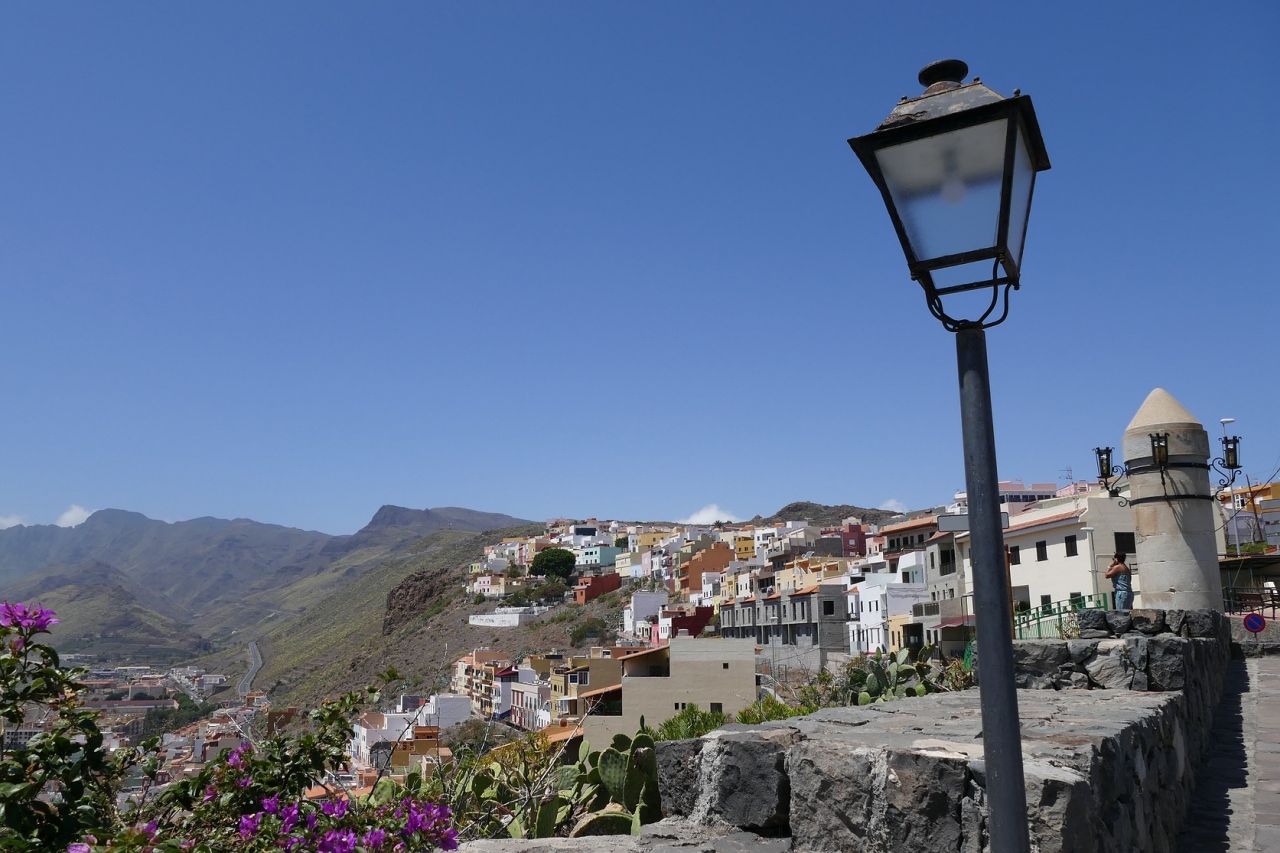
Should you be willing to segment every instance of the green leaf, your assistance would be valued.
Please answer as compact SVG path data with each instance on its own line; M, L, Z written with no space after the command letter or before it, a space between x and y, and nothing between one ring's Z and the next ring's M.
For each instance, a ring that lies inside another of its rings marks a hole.
M861 706L872 704L873 698L872 696L867 690L859 693L857 700L858 705Z
M376 782L368 797L369 803L374 806L379 806L384 805L390 802L395 798L397 785L390 777L385 776Z
M577 837L607 835L631 835L633 816L625 811L613 811L592 814L585 817L576 825L570 833L570 837Z
M611 747L602 753L598 765L601 779L609 793L610 797L614 802L623 803L625 799L625 794L627 767L627 758L620 752Z
M557 825L557 815L564 804L557 795L544 801L538 806L535 827L535 838L548 838L554 835Z

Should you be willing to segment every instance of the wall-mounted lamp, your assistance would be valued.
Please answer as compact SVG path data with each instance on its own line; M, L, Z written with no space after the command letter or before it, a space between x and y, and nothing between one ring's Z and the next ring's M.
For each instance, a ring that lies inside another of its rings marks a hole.
M1162 476L1169 464L1168 433L1150 433L1152 465L1161 469Z
M1112 480L1128 473L1126 466L1113 466L1112 459L1114 447L1095 447L1094 451L1096 456L1098 477L1104 488L1115 498L1119 492L1113 488Z
M1231 487L1237 478L1241 469L1239 458L1239 445L1241 440L1239 436L1228 436L1226 432L1227 425L1234 422L1235 418L1224 418L1220 420L1223 428L1223 436L1219 439L1222 446L1222 456L1212 461L1212 467L1222 474L1215 495Z

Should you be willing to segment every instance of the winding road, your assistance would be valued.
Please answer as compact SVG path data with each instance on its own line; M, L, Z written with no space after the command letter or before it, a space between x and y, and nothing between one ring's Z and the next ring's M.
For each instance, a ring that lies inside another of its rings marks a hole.
M239 696L243 698L250 692L256 675L263 665L263 660L256 641L251 641L248 646L249 669L240 681L237 690Z

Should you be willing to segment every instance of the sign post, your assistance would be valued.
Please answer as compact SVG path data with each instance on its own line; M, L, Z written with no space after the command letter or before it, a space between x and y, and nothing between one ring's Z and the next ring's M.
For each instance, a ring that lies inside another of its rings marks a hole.
M1259 635L1266 627L1266 618L1260 613L1252 612L1245 615L1242 626L1254 636L1255 646L1255 652L1260 649L1260 640Z

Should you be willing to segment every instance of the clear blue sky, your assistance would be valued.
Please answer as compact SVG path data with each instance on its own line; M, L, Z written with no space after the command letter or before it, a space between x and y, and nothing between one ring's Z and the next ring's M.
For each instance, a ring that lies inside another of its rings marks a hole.
M241 516L340 533L358 529L380 504L461 505L527 516L682 517L712 502L741 517L797 500L926 506L962 487L953 339L927 314L874 189L844 141L877 125L928 60L957 55L996 90L1033 95L1054 166L1038 184L1022 280L1009 323L989 334L1002 477L1052 481L1068 465L1087 475L1095 443L1114 443L1149 389L1162 384L1208 424L1233 415L1251 476L1266 477L1280 462L1275 350L1280 231L1275 3L1147 4L593 3L276 3L7 4L0 13L0 344L4 351L0 514L48 524L70 507L128 507L156 517Z

